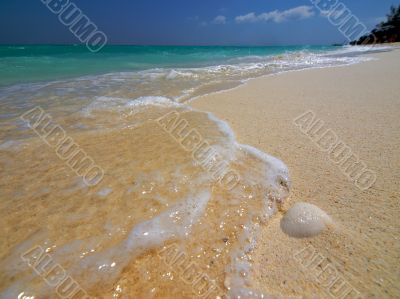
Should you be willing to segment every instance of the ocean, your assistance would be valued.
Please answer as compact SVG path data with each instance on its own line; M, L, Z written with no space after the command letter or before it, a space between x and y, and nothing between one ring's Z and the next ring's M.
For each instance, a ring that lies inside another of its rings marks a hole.
M323 51L335 50L336 47L322 46L292 46L284 47L280 46L262 47L196 47L182 46L178 47L170 46L108 46L98 53L92 53L84 46L79 45L73 46L0 46L0 64L1 68L0 86L23 83L50 81L102 74L124 72L134 72L154 69L195 68L201 68L219 65L226 65L239 64L244 57L248 58L247 62L261 62L257 59L273 56L287 54L300 51L306 51L319 53Z
M362 48L358 47L307 46L235 47L184 47L162 46L107 46L99 53L91 53L83 46L39 46L0 46L0 104L2 108L0 123L8 122L28 109L40 104L44 108L51 109L53 114L67 114L85 110L88 114L92 110L118 106L122 104L151 97L182 103L202 95L235 87L246 82L250 78L286 71L315 67L325 67L355 63L364 60Z

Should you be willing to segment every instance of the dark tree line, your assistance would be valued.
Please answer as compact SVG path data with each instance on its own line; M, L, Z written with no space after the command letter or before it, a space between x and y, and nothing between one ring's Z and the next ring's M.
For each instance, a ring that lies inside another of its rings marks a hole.
M391 6L389 14L387 14L387 20L379 24L372 30L370 34L361 37L359 40L351 42L350 44L355 45L377 43L387 43L400 42L400 4L398 7L394 6Z

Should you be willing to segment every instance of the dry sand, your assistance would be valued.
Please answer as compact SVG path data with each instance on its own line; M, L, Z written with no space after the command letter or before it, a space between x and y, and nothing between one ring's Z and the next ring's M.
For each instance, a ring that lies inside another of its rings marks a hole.
M356 298L358 291L363 298L400 298L400 224L399 201L400 153L400 49L385 53L373 54L375 60L351 66L309 70L286 73L255 79L236 89L199 98L191 103L192 107L211 112L229 123L236 133L239 142L252 145L283 160L291 170L292 190L286 207L300 201L315 204L331 215L336 224L336 228L312 239L297 239L289 238L281 232L279 225L282 214L275 218L264 230L257 250L255 278L260 289L268 293L298 296L303 295L307 298L328 298L337 290L336 298L346 294L344 290L347 286L349 294L344 298ZM328 159L328 154L322 151L292 123L295 118L310 110L326 123L326 127L332 129L370 169L376 172L378 181L367 191L359 190L352 181L343 174L339 167ZM311 249L315 250L314 261L308 266L313 259L305 254ZM330 287L330 277L339 279ZM305 249L304 254L295 255ZM339 284L343 283L342 294Z

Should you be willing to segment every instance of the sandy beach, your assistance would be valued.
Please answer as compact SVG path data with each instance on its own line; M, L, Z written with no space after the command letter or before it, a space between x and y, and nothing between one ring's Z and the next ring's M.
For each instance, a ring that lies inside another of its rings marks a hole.
M399 203L400 93L400 50L389 51L362 55L359 63L345 66L308 69L259 77L233 89L200 97L184 104L160 97L145 97L130 101L129 84L98 97L88 105L72 106L73 113L64 113L64 101L59 100L62 110L46 105L47 96L37 97L38 105L5 125L0 134L14 138L0 144L0 166L8 171L0 178L0 236L0 282L1 298L31 297L56 299L65 281L73 279L80 294L100 298L394 298L400 296L399 275L400 241ZM313 238L293 238L283 233L281 220L300 202L316 205L332 218L333 224ZM48 283L49 266L63 269L54 275L59 284ZM84 80L77 83L58 83L77 93ZM54 84L41 89L44 94L65 90ZM40 270L43 259L49 260L49 265ZM167 87L170 79L159 78Z
M331 215L337 227L311 239L296 239L287 237L280 229L281 212L263 230L256 253L254 278L259 290L279 296L303 296L307 298L329 298L332 294L337 298L396 298L400 296L400 275L399 271L400 253L399 189L400 167L400 104L399 100L400 50L373 55L374 60L349 66L291 72L257 78L236 89L202 97L189 104L198 109L211 112L231 126L236 134L239 142L254 146L284 161L289 168L292 184L291 193L284 206L290 206L299 201L315 204ZM294 120L307 111L312 111L317 119L323 120L326 128L331 129L369 169L376 173L377 178L372 187L361 191L321 149L294 124ZM330 278L323 275L337 278L334 287L329 284ZM326 275L327 267L332 271Z
M359 299L400 299L400 0L362 1L160 1L104 1L52 0L32 1L2 0L0 4L0 148L0 299Z

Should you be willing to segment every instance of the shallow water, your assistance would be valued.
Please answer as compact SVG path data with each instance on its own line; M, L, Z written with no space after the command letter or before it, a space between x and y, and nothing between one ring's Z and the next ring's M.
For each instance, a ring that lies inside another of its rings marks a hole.
M126 109L122 124L119 113L96 113L96 124L102 121L121 124L116 129L75 132L70 135L104 171L104 178L95 186L86 186L57 154L52 147L45 145L39 137L27 140L0 152L1 160L8 172L1 180L1 218L3 222L1 235L6 236L0 246L2 265L1 282L2 298L12 298L22 294L39 298L53 298L55 290L47 285L20 256L33 247L40 246L89 294L101 298L135 298L190 297L196 292L204 292L225 294L224 285L234 291L251 288L251 253L259 226L266 223L287 195L289 183L288 171L283 163L248 146L237 144L228 126L209 114L180 107L164 106L147 106ZM192 262L204 277L204 286L191 283L181 284L179 274L171 274L177 266L169 264L159 250L176 246L178 253L186 256L181 276L187 277L186 269ZM215 156L207 156L208 149L194 151L194 145L178 141L194 128L227 165L226 169L216 174L213 170ZM220 178L229 171L239 175L233 185ZM181 119L187 121L186 129L178 127Z

